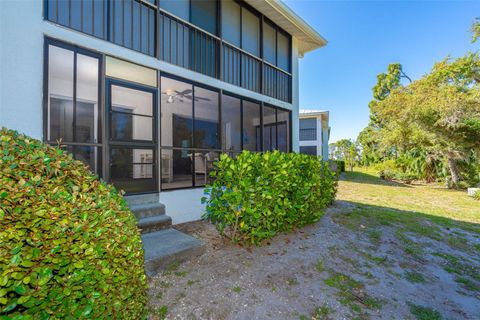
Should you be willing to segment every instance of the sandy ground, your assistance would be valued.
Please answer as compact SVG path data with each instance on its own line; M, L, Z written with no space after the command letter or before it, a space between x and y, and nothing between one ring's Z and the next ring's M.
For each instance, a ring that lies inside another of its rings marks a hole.
M219 237L213 226L204 222L197 222L182 226L183 231L206 241L206 253L199 257L178 265L150 280L150 308L153 319L273 319L416 319L411 312L411 304L428 307L439 312L444 319L480 319L480 292L476 288L469 290L455 280L456 274L446 271L444 259L433 253L437 252L452 253L465 259L474 272L480 271L480 258L477 250L466 252L453 249L444 242L418 236L412 240L423 247L423 254L421 258L406 254L404 246L399 241L393 226L380 226L381 241L374 242L368 232L354 231L335 221L337 217L352 211L355 207L350 202L337 201L318 223L290 233L277 236L267 246L246 248L234 245ZM460 231L471 240L480 245L478 235ZM449 233L456 231L448 229L441 232ZM438 319L432 316L424 319Z

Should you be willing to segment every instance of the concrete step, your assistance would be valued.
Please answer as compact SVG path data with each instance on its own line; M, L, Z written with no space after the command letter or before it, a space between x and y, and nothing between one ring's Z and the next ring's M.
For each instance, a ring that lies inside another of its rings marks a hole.
M165 205L161 203L156 202L156 203L137 204L129 206L132 212L133 212L137 219L143 219L141 218L151 217L159 215L165 215Z
M203 242L200 240L185 234L172 228L144 234L142 234L142 240L144 249L145 269L147 276L151 277L166 269L170 265L173 263L182 262L188 259L201 255L205 250Z
M140 228L142 233L147 233L155 231L157 231L168 228L172 225L172 218L164 214L160 215L158 215L141 218L139 219L137 224L139 228Z
M124 197L130 207L137 205L140 205L152 203L159 203L159 194L157 193L150 193L148 194L132 195L126 196Z

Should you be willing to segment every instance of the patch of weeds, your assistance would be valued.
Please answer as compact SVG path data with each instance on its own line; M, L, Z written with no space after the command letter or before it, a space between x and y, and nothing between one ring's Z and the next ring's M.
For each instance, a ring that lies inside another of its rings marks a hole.
M440 313L432 308L426 307L420 305L410 304L410 311L412 315L414 315L417 320L441 320L443 319Z
M182 293L177 294L176 299L178 301L186 297L186 293L184 292L180 292Z
M163 307L153 309L151 312L154 317L159 320L163 320L166 319L168 312L168 307L165 305L161 306Z
M250 268L252 266L252 262L250 261L244 261L243 264L245 267Z
M396 235L397 233L397 238L404 244L404 248L403 248L406 253L420 260L423 260L423 254L424 256L423 247L417 242L415 242L399 230L397 230Z
M154 295L155 299L160 300L163 298L163 292L161 291L159 291Z
M237 286L232 289L232 290L237 293L241 292L241 288Z
M372 230L368 232L368 236L373 244L378 246L381 242L382 232L379 230Z
M334 312L334 310L330 308L325 304L321 306L316 308L312 314L311 317L312 320L326 320L330 319L330 314Z
M414 272L406 272L404 276L405 276L405 280L406 278L409 282L416 283L425 283L425 279L421 273L416 272L412 271Z
M186 271L177 271L173 273L175 274L173 275L180 277L184 277L190 272Z
M299 283L297 279L295 278L291 278L287 279L287 284L290 286L298 285Z
M466 238L459 236L449 235L447 239L447 242L450 247L462 250L463 251L469 251L472 249L471 248L468 244L468 242Z
M178 270L180 266L180 262L178 261L174 261L176 262L173 262L168 265L163 273L164 276L167 276L173 274L178 271Z
M277 288L276 287L272 287L271 291L272 289L272 292L276 292L277 290Z
M160 287L165 289L171 287L171 284L167 281L161 281L158 283Z
M335 273L328 278L324 280L325 284L331 287L339 289L338 295L341 303L350 307L352 311L357 312L361 312L361 306L364 306L370 309L379 309L381 306L381 301L370 296L364 292L364 285L360 282L353 279L347 275L340 273Z
M480 281L480 268L465 262L463 263L464 259L458 257L450 254L444 253L437 253L432 254L442 258L445 262L443 267L447 272L456 274L462 276L466 275L471 277L476 280Z
M480 244L474 244L473 247L475 250L480 252Z
M473 291L480 291L480 286L475 283L474 281L469 278L465 277L461 277L457 276L455 279L456 282L462 284L463 287L468 290Z
M318 259L315 266L316 270L321 273L322 272L324 271L324 264L323 260L319 259Z
M197 282L198 281L192 280L188 280L187 283L188 286L191 286Z
M386 255L382 257L373 255L368 252L361 252L360 254L366 258L367 259L376 264L383 265L387 263L388 257L387 255Z

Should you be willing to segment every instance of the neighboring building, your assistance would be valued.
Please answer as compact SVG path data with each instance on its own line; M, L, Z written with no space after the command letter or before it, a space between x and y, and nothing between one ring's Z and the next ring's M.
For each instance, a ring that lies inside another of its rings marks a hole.
M199 219L203 209L200 200L212 164L221 152L235 154L244 149L255 151L278 149L282 151L298 151L298 112L299 90L298 59L308 52L324 46L327 42L280 0L215 1L211 0L83 0L33 0L29 1L0 1L0 125L13 129L55 145L60 141L66 150L89 165L99 176L126 191L128 195L156 193L175 223Z
M305 110L301 109L299 113L299 152L301 153L313 155L317 156L321 156L323 160L328 160L329 152L328 148L330 132L329 121L329 111L311 110Z

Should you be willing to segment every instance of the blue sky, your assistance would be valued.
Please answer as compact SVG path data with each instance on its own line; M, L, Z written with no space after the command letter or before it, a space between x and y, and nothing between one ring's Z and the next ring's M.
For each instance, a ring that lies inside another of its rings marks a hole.
M469 51L480 50L480 43L471 44L470 28L474 17L480 17L480 1L331 1L309 0L284 0L290 7L324 36L329 42L326 47L307 54L300 62L300 107L308 109L325 109L330 111L331 142L344 138L356 139L357 135L368 123L369 116L368 103L372 97L371 89L375 83L377 74L385 71L389 63L398 62L402 64L405 72L412 78L419 78L430 70L434 62L439 61L447 56L458 57Z

